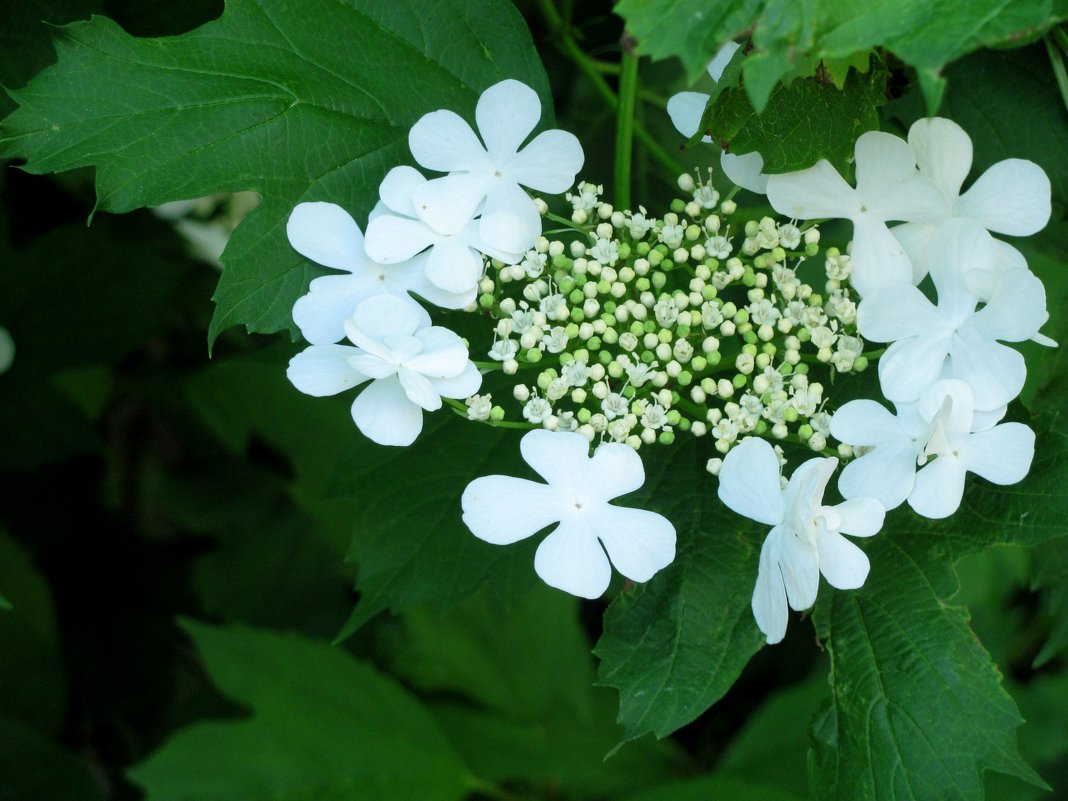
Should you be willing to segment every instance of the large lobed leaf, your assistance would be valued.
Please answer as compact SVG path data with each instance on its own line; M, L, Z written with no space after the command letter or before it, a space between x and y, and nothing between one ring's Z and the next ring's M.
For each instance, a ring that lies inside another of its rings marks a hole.
M620 0L615 7L638 42L638 51L656 58L679 56L693 82L721 45L742 35L751 36L756 50L746 70L751 99L756 109L762 109L775 82L799 64L849 57L874 47L883 47L917 69L930 104L939 99L943 86L939 73L945 65L978 48L1025 42L1064 16L1064 9L1047 0L951 0L934 4L925 0L873 0L863 3L846 3L827 0L799 3L794 0L714 0L707 2L700 0Z
M211 677L223 694L251 708L253 715L246 719L197 723L176 733L162 748L129 772L132 779L146 789L150 801L203 801L329 799L333 801L412 801L460 801L470 780L457 756L426 710L398 684L340 650L296 635L261 631L239 626L220 628L188 622L184 626L197 644Z
M376 200L378 183L389 168L409 160L406 132L423 113L450 107L471 119L480 90L508 76L533 85L549 108L546 78L523 22L511 4L495 0L451 0L436 5L432 17L418 0L270 2L263 0L230 0L221 18L180 37L137 39L103 16L61 28L56 35L58 62L11 95L20 106L0 126L0 157L27 159L26 169L39 174L95 166L99 208L120 211L228 190L255 190L263 196L263 203L236 231L223 258L227 266L217 290L211 338L230 325L243 324L257 333L293 329L289 310L317 270L288 246L284 227L291 209L301 201L327 200L344 206L362 222Z

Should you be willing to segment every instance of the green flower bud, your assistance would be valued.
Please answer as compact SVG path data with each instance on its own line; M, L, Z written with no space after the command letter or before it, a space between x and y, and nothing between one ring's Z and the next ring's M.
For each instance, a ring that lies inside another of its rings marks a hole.
M625 398L631 399L635 396L636 390L633 386L628 385L623 388L622 393Z
M804 442L810 439L814 432L813 428L807 423L800 425L798 431L798 435Z
M576 324L582 322L585 318L583 311L581 307L575 307L570 310L569 318L572 322L572 324Z
M479 306L484 309L491 309L495 303L495 299L493 295L489 294L484 294L479 297Z
M763 436L768 430L768 425L765 420L762 419L757 422L754 431L758 436Z
M559 254L552 258L552 266L557 269L562 270L569 270L573 265L573 260L563 254Z
M648 291L651 287L651 281L646 277L639 277L634 283L636 289L640 292Z
M617 344L618 339L618 333L616 329L608 326L601 336L602 341L606 344L611 345Z
M753 287L757 284L756 274L752 267L747 266L743 274L742 281L743 284L748 287Z
M530 363L537 363L541 361L542 357L542 352L534 347L526 351L521 357Z
M657 333L657 337L660 343L668 343L672 342L673 338L672 332L668 329L660 329Z
M597 336L592 336L586 343L587 347L591 350L599 350L601 347L601 339Z
M659 435L658 440L661 444L667 445L671 445L675 440L675 436L673 432L667 431L662 431Z
M706 357L701 355L696 355L691 360L691 368L698 373L702 372L707 368L708 364Z
M664 259L664 255L659 250L653 249L648 253L648 260L651 266L656 267L660 265Z
M784 409L783 416L785 421L792 423L798 421L798 413L796 409L792 406L788 406Z
M651 249L650 243L643 241L636 243L635 250L636 254L640 257L644 257L647 256Z
M652 320L646 320L643 324L643 333L648 334L655 334L658 330L656 322Z
M628 258L631 254L631 246L627 243L624 242L619 244L618 248L618 252L619 258L624 260Z
M567 294L569 303L572 305L581 305L584 300L587 297L582 289L574 288Z
M666 285L667 277L663 272L654 272L651 277L653 287L657 290L661 290Z
M722 357L719 351L714 351L707 354L706 356L708 364L714 367L720 363Z
M650 350L644 350L640 356L641 361L646 364L651 364L655 359L655 354Z
M746 386L748 381L748 376L738 373L733 377L732 382L733 386L737 389L740 389Z
M804 250L805 254L810 257L813 257L817 255L819 251L819 247L818 243L813 243L809 244L806 244Z
M686 432L690 430L691 426L691 421L686 418L682 418L677 425L682 431Z
M869 365L869 359L863 355L858 357L854 360L853 367L854 371L860 372L866 369Z
M686 202L681 199L676 198L672 200L670 205L670 209L677 214L683 213L685 209Z
M583 424L588 423L592 415L592 411L588 408L584 407L577 410L576 417L582 425Z
M505 410L500 406L493 406L490 411L490 419L494 421L501 421L505 419Z
M614 379L618 379L622 377L624 373L623 365L616 361L612 361L607 367L607 372L610 377Z

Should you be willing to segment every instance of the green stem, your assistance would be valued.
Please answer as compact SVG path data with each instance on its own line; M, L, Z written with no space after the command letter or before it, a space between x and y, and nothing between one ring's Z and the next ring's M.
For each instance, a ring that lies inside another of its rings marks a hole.
M635 116L635 106L638 82L638 57L624 51L622 56L617 113L615 166L615 208L628 209L631 205L631 172Z
M620 101L599 70L594 59L588 56L573 39L568 28L551 0L538 0L538 5L549 27L558 38L557 46L578 68L612 109L618 110ZM677 176L686 170L641 124L635 123L633 128L634 136L650 155L669 171L672 176Z
M1044 40L1052 69L1066 109L1068 109L1068 71L1065 66L1063 53L1058 52L1050 37L1046 36ZM1058 30L1058 33L1064 34Z
M567 218L562 217L551 212L547 212L544 217L550 220L565 226L569 229L582 233L588 233L588 229Z

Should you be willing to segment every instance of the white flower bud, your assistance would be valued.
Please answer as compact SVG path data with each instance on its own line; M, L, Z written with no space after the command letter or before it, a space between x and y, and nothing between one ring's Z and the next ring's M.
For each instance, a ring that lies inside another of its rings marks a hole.
M701 421L694 421L691 425L690 433L695 437L703 437L707 432L707 426Z
M680 190L686 193L691 193L697 188L693 178L689 173L684 173L679 176L677 180L677 184Z
M513 389L513 397L518 401L524 403L530 398L530 390L525 384L518 384Z
M591 391L593 396L597 399L603 401L609 394L609 389L608 385L602 382L594 384Z
M518 363L515 359L511 359L504 362L502 366L503 372L508 375L514 375L518 370Z
M548 207L545 201L539 197L535 197L534 200L534 204L538 211L539 215L545 215L548 211Z

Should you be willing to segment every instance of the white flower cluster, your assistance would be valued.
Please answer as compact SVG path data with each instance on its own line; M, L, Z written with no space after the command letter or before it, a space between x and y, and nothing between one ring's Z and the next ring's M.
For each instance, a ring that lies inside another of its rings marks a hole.
M380 202L370 214L366 239L354 219L342 207L326 202L303 202L293 210L286 229L292 248L310 260L344 274L318 277L294 306L292 317L311 346L291 360L287 376L300 391L316 396L331 395L370 381L352 405L353 420L364 435L382 445L409 445L422 429L422 412L441 408L442 398L463 399L476 393L482 380L462 339L454 333L433 323L412 295L446 309L473 308L484 267L483 255L514 263L541 233L538 207L521 186L558 194L571 186L584 158L576 137L559 130L545 131L521 147L542 116L538 94L522 83L507 79L482 92L475 111L481 142L469 125L453 111L441 110L424 115L411 129L408 142L415 160L423 167L448 174L428 180L412 167L400 166L388 172L380 187ZM351 345L334 344L347 337Z
M762 549L752 609L769 643L783 639L789 607L802 611L814 603L820 572L834 588L861 587L870 567L863 553L840 538L840 532L869 537L881 528L884 512L907 502L916 513L933 518L946 518L959 508L968 471L997 484L1013 484L1027 475L1034 453L1035 435L1025 424L999 422L1025 382L1024 357L1003 343L1032 339L1054 345L1037 332L1047 318L1044 288L1016 249L991 237L990 231L1024 236L1042 229L1050 215L1050 183L1042 169L1030 162L1010 158L991 167L963 195L959 192L971 166L971 140L954 122L936 118L917 121L906 140L874 131L861 136L855 149L857 188L850 187L826 160L804 171L768 177L767 194L775 210L799 218L845 217L855 224L849 261L839 254L827 266L829 283L849 280L863 298L849 313L864 339L890 344L879 360L880 388L897 413L870 399L847 402L829 418L829 433L842 444L840 454L859 456L845 466L837 487L847 502L833 507L822 506L822 495L837 461L812 459L797 468L779 499L779 463L765 443L750 439L726 456L720 469L720 497L735 511L774 526ZM918 286L929 274L936 298L933 303ZM904 220L907 224L888 229L889 220Z

